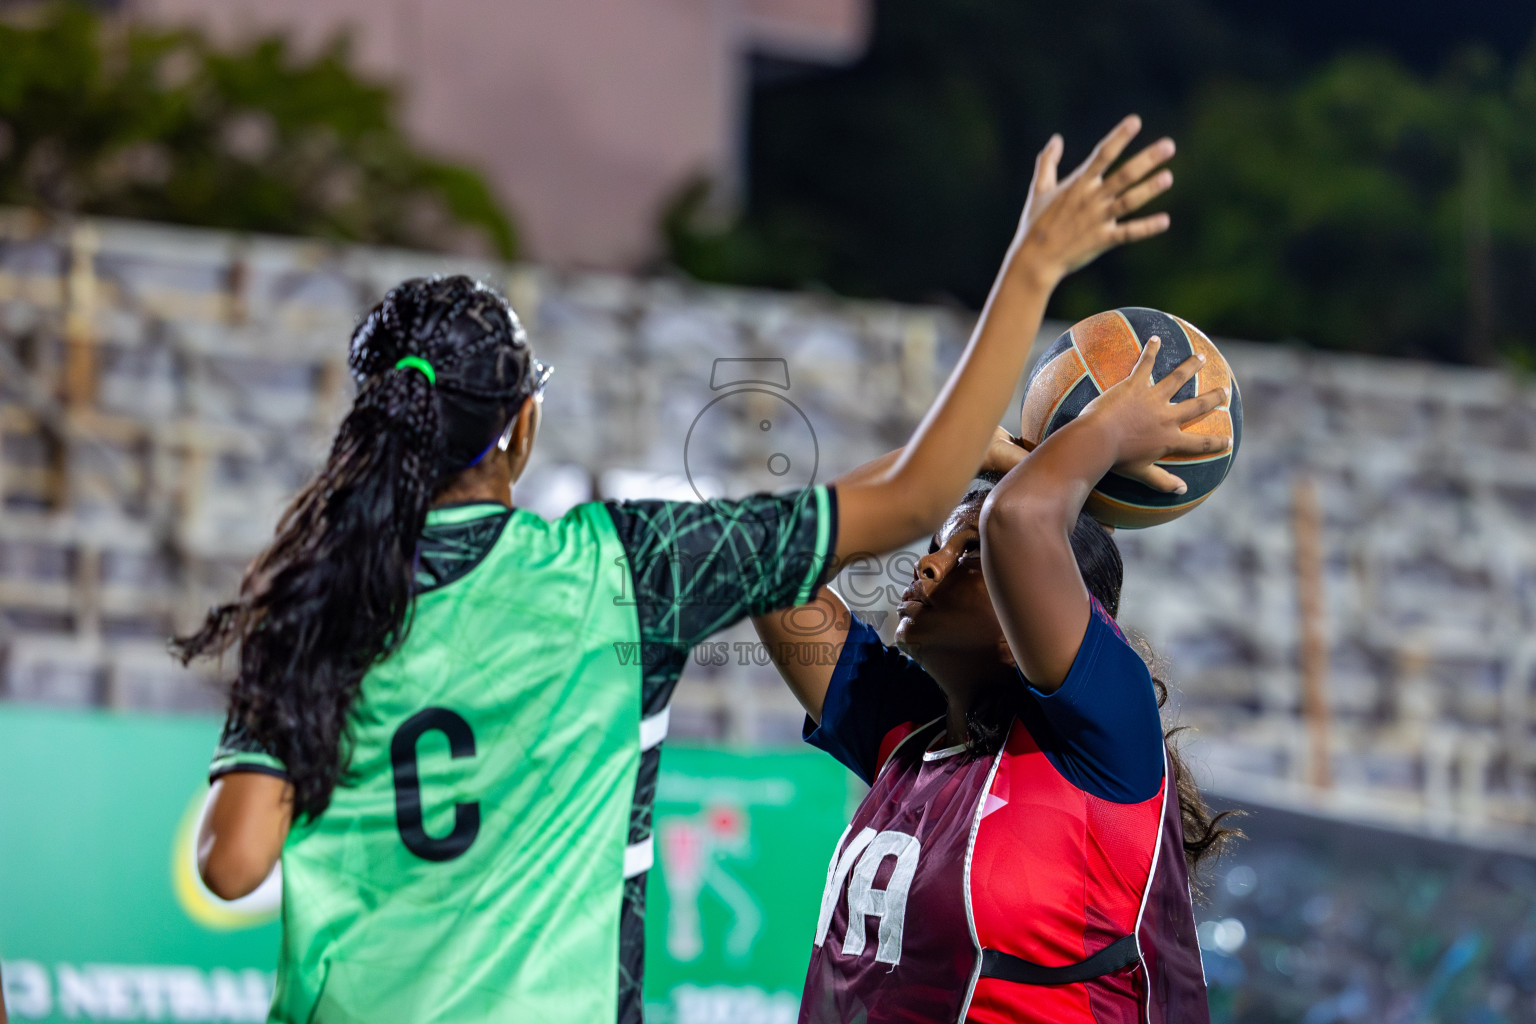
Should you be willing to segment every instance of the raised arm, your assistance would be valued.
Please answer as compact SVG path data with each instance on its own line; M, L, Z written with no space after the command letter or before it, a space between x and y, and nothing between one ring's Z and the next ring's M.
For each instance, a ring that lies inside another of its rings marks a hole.
M792 609L756 617L751 621L782 677L813 721L820 723L824 699L851 623L851 614L841 596L830 587L823 587L815 599ZM1001 427L995 428L980 469L1007 473L1027 454L1025 446ZM897 449L851 470L841 478L840 488L847 487L849 481L876 479L899 460L904 450Z
M794 608L757 617L752 620L757 633L784 681L813 721L820 723L824 700L836 666L837 656L846 640L851 624L851 614L841 596L830 586L824 586L812 601Z
M839 527L836 554L840 563L860 553L882 553L911 542L936 530L970 483L1011 397L1052 291L1062 278L1113 246L1159 234L1169 226L1166 213L1120 221L1171 186L1171 172L1156 169L1174 154L1173 142L1165 138L1147 147L1112 173L1106 174L1140 128L1140 119L1131 115L1110 132L1079 167L1061 181L1057 175L1063 140L1055 135L1039 155L1021 221L968 345L935 403L899 454L878 473L837 479Z
M1152 462L1167 455L1216 452L1231 441L1182 431L1182 425L1204 416L1227 399L1223 388L1174 404L1171 398L1197 371L1203 358L1193 356L1156 384L1151 373L1160 341L1151 339L1128 378L1093 401L1075 421L1056 431L1006 475L986 499L980 521L982 567L994 607L1020 670L1035 688L1048 693L1061 685L1072 667L1088 625L1090 600L1070 546L1069 535L1092 487L1110 469L1166 490L1181 494L1185 484Z

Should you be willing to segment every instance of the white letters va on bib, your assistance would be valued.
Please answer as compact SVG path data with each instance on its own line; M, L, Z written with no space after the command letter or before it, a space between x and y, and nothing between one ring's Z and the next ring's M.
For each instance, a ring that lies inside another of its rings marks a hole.
M844 880L853 874L848 886L848 927L842 947L842 954L856 957L865 950L866 917L873 916L880 920L875 961L894 965L900 961L905 909L920 855L920 844L916 838L905 833L864 828L831 862L822 899L815 943L818 947L825 941L835 907L842 892ZM896 858L895 867L884 889L875 889L874 881L882 862L888 857Z

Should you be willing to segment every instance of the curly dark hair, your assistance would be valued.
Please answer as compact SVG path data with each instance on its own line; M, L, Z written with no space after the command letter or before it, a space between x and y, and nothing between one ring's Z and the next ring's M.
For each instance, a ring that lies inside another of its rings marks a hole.
M353 406L339 427L326 463L283 513L271 544L247 567L237 599L211 610L198 632L172 640L172 650L184 663L239 647L237 673L229 689L228 724L282 761L294 789L294 816L312 819L326 810L335 787L348 777L348 719L366 671L398 648L409 632L418 544L432 499L452 478L487 454L531 392L532 351L514 313L500 295L465 276L408 279L390 291L361 321L352 337L348 364L359 388ZM397 366L407 356L429 363L436 383L417 365Z
M1165 728L1164 736L1170 768L1180 805L1186 861L1193 881L1198 864L1209 857L1219 857L1234 841L1243 838L1241 831L1223 826L1224 820L1243 813L1231 809L1213 815L1173 739L1184 727ZM1111 534L1087 513L1080 513L1071 533L1070 542L1077 566L1089 592L1113 618L1117 616L1123 577L1123 561ZM967 713L967 753L976 756L993 756L1001 749L1018 711L1019 694L999 687L979 695ZM961 500L958 508L979 507L1002 475L985 472ZM1170 697L1168 684L1155 670L1152 675L1160 710ZM1142 651L1145 659L1151 651Z

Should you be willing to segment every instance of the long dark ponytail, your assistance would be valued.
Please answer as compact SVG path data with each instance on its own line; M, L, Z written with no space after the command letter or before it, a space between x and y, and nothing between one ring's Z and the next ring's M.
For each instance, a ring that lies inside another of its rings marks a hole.
M532 358L525 336L504 299L465 276L408 280L392 290L360 323L352 337L348 363L359 388L354 405L337 430L328 461L281 516L273 542L248 566L237 600L211 610L199 631L171 642L182 662L239 647L238 670L230 689L228 726L282 761L294 788L294 815L312 818L323 812L348 769L348 720L366 671L401 645L409 630L417 547L433 497L449 479L484 455L527 396Z
M1240 831L1222 826L1225 819L1239 812L1229 810L1212 815L1173 738L1185 727L1166 728L1164 735L1172 779L1179 800L1185 856L1192 878L1201 861L1218 856L1233 842L1243 837ZM1110 533L1085 512L1080 514L1069 537L1075 561L1088 591L1112 617L1117 617L1124 572L1121 554ZM1017 694L995 690L979 696L967 714L968 749L975 754L991 755L1000 750L1017 711ZM989 473L982 476L985 485L971 489L961 500L961 507L982 502L1001 476ZM1169 685L1155 668L1152 674L1159 709L1164 707L1169 697ZM1156 665L1149 649L1142 649L1143 658Z

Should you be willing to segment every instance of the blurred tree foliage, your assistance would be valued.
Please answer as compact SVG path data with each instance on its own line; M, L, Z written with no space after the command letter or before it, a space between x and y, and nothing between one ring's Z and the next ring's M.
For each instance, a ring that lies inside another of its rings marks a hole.
M1329 347L1483 364L1505 357L1528 363L1536 353L1536 50L1508 70L1487 53L1467 50L1433 80L1420 79L1386 56L1343 55L1292 89L1268 90L1243 83L1209 87L1192 103L1177 191L1170 204L1180 233L1163 253L1127 252L1131 275L1163 302L1222 332L1249 337L1295 336Z
M31 205L51 211L125 216L207 226L429 248L482 249L508 258L516 255L517 241L512 223L482 179L472 170L422 156L399 128L396 97L389 88L360 79L350 68L345 39L310 59L298 59L275 37L236 51L219 51L195 33L158 31L97 14L83 5L61 2L12 12L0 26L0 202Z
M724 224L712 218L702 183L681 194L662 224L674 263L704 279L787 287L821 285L845 294L980 305L1021 208L1035 153L1054 129L1065 132L1071 164L1122 114L1136 109L1147 123L1142 143L1168 132L1179 142L1171 235L1108 256L1062 287L1051 313L1069 320L1114 305L1141 304L1172 309L1217 334L1264 339L1298 338L1317 346L1468 362L1536 358L1536 75L1536 50L1512 68L1486 52L1464 51L1435 77L1423 77L1378 53L1352 52L1304 65L1275 36L1240 31L1201 0L1083 0L1073 5L1012 4L985 0L881 0L871 50L857 65L829 74L764 79L755 94L749 197L740 218Z
M1000 2L996 0L879 0L869 51L857 64L835 72L796 76L759 75L750 129L749 196L744 218L726 231L711 223L701 186L684 193L663 224L681 267L702 277L786 286L817 280L843 293L913 300L952 299L979 306L1017 221L1036 152L1054 130L1064 132L1072 162L1134 105L1153 132L1170 129L1183 100L1213 69L1197 55L1230 51L1230 34L1199 0L1082 0L1072 5Z

